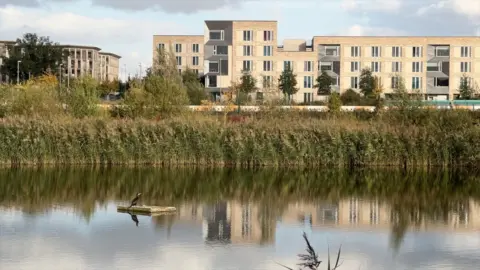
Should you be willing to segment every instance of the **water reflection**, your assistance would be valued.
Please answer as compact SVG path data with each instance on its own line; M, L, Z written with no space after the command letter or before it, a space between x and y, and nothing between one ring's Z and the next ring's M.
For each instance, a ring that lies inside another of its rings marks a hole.
M22 260L34 266L38 259L26 251L27 259L18 257L13 250L16 245L29 250L30 239L38 239L43 244L56 239L51 251L88 260L81 268L96 269L117 269L131 267L138 269L149 269L151 261L139 262L132 257L159 257L138 246L144 245L151 249L162 250L162 259L156 261L156 267L169 269L280 269L272 262L283 260L282 264L295 265L297 253L304 249L300 231L310 232L321 254L325 255L327 235L332 249L343 242L345 263L343 269L356 269L363 264L362 269L409 269L435 265L435 269L472 268L480 262L474 258L479 257L480 243L473 241L480 227L479 188L477 174L470 172L426 172L362 171L350 172L328 171L315 172L281 171L189 170L131 169L125 170L46 169L42 170L4 170L0 172L0 269L29 269L18 265ZM130 204L132 190L143 192L142 204L177 206L178 213L167 215L139 216L116 212L116 204ZM183 261L199 252L198 265L188 260L178 267L173 259ZM222 258L213 265L201 260L211 256ZM116 266L113 258L130 261ZM392 259L388 246L399 255ZM98 240L102 245L89 250ZM165 256L173 251L177 252L171 257ZM99 262L91 259L97 255ZM203 250L204 246L215 248Z

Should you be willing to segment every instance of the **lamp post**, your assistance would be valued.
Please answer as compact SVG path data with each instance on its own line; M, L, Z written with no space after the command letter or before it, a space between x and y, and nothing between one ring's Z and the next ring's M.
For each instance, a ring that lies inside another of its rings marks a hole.
M139 76L140 74L140 80L142 76L142 63L139 63L140 72Z
M23 61L19 60L17 62L17 84L19 84L20 67L20 63Z
M61 88L62 82L62 68L63 64L59 64L59 88Z
M71 62L70 55L67 60L68 61L67 66L67 70L68 74L67 79L67 89L69 89L69 84L71 72Z

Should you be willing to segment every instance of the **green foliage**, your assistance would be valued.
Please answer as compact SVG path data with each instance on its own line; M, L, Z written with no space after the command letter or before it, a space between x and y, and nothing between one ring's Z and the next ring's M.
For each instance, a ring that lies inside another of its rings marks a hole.
M226 124L215 117L197 116L189 119L188 114L162 121L95 119L60 121L51 121L19 119L7 121L0 126L0 137L4 143L0 144L0 163L8 164L12 162L33 163L40 154L44 162L55 163L91 163L108 162L122 164L171 164L253 166L264 166L282 167L286 165L302 167L332 166L339 167L376 166L422 167L441 166L480 166L479 145L478 111L419 111L411 117L416 122L398 121L394 111L387 110L380 118L365 117L372 112L342 114L334 119L329 118L327 113L308 114L296 116L292 113L262 118L262 112L255 115L255 121L238 122Z
M187 91L187 94L191 105L200 105L203 100L207 100L208 98L205 88L200 81L197 74L190 69L186 69L182 74L182 79Z
M73 82L71 89L62 89L61 97L67 107L66 109L68 113L77 118L82 118L91 116L95 116L98 112L97 104L99 103L99 96L98 91L99 85L96 80L89 76L85 76L77 79Z
M331 86L333 82L333 78L331 77L323 70L321 73L321 75L316 78L316 84L314 87L318 89L317 92L320 95L330 95L331 91Z
M370 69L368 68L364 68L361 72L359 85L360 91L365 97L370 97L373 95L375 87L375 80Z
M243 71L240 79L240 83L237 85L238 89L241 93L249 94L255 92L257 89L256 85L257 81L256 80L251 74L249 71Z
M476 94L476 90L472 85L472 81L473 79L464 74L461 79L460 81L460 85L458 90L459 92L460 99L467 100L474 99L477 93Z
M0 70L2 74L7 74L12 80L17 78L17 62L21 61L19 66L20 74L20 80L24 81L30 78L39 76L49 72L58 73L59 68L59 64L63 63L68 58L68 51L62 49L62 47L57 43L52 42L48 37L40 37L36 34L28 33L23 35L23 37L16 40L16 44L12 45L8 45L9 57L3 56L2 55L3 63Z
M114 92L116 92L120 90L120 82L117 80L119 79L115 79L111 81L104 81L99 84L98 88L100 96L104 96Z
M338 93L335 92L331 94L328 101L328 107L330 112L337 113L341 111L341 108L342 104L340 96Z
M296 75L294 74L292 69L290 68L286 68L282 73L279 78L278 81L279 88L287 99L288 99L289 102L291 100L291 96L298 92L299 88L296 87L297 85Z
M342 104L347 105L345 106L352 105L359 105L361 102L362 98L363 97L354 90L350 88L343 92L340 97Z

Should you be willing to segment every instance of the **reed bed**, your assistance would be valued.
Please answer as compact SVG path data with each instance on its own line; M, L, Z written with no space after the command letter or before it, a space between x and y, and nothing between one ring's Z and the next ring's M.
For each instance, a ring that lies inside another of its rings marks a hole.
M290 166L317 167L321 166L338 167L379 166L413 167L454 166L476 166L480 164L480 131L477 115L471 112L453 112L431 112L428 116L420 115L409 120L400 120L391 115L362 118L350 115L331 117L296 115L273 117L266 115L251 117L245 122L231 123L220 118L207 115L191 115L163 120L122 120L107 118L60 119L56 120L17 118L4 119L0 127L0 164L9 165L81 164L98 164L102 165L129 164L138 165L143 164L164 166L183 165L251 167L262 166L282 167Z

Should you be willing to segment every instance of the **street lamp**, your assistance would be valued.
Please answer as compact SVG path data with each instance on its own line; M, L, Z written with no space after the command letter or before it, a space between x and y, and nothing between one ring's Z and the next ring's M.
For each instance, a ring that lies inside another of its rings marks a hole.
M63 64L59 64L59 88L61 88L62 82L62 68Z
M19 84L20 67L20 63L23 61L19 60L17 62L17 84Z
M142 77L142 63L139 63L140 72L139 76L140 74L140 80Z

